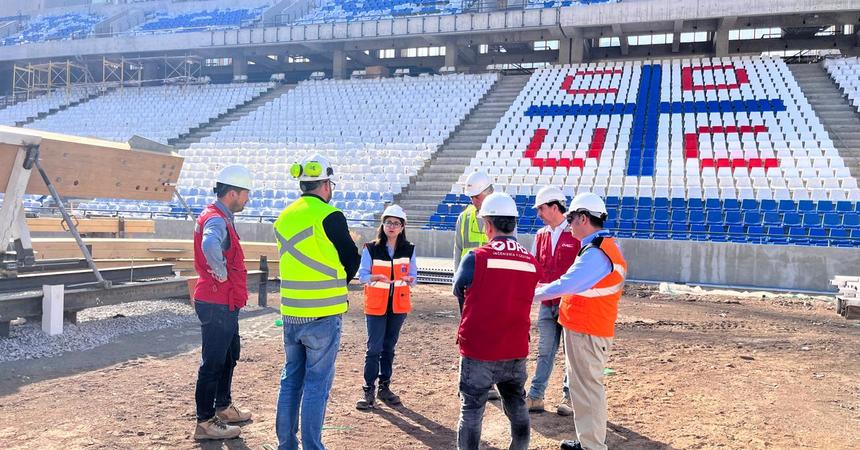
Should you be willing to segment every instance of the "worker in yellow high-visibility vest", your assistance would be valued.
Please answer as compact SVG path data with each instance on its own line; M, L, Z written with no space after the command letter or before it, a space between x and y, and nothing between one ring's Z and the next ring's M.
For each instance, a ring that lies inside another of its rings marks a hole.
M345 216L341 211L329 204L335 184L332 179L334 171L325 158L316 155L299 164L293 164L289 173L298 180L302 195L283 210L273 225L280 256L279 267L281 303L280 310L283 318L285 363L281 378L276 419L276 429L280 449L298 449L299 409L301 404L301 431L302 449L322 449L321 435L327 403L335 372L335 361L339 348L342 325L342 314L348 310L347 285L357 272L360 262L358 250L350 236Z

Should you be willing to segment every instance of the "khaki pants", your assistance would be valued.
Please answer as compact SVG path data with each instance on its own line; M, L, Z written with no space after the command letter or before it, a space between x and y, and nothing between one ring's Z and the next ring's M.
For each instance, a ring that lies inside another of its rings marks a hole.
M613 339L582 334L564 328L564 343L566 352L566 366L572 407L574 411L574 421L578 440L584 450L606 450L607 403L603 380L604 376L603 372Z

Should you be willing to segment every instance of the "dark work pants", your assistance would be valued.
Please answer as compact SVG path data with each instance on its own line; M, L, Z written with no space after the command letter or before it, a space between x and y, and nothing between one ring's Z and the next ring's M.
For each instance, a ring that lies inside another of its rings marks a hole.
M239 308L231 312L227 305L214 304L201 301L195 301L195 309L201 324L202 355L195 392L197 422L207 421L215 415L216 410L225 408L232 403L231 388L233 372L240 355L240 343L238 319Z

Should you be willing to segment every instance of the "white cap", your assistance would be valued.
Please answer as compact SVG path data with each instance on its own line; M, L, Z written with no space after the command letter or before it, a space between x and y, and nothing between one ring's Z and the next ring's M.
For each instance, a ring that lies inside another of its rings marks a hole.
M606 206L603 200L597 195L593 193L587 192L585 193L580 193L573 198L568 214L575 212L586 212L590 215L604 220L608 214Z
M389 206L383 211L382 216L383 220L386 217L394 217L402 219L405 224L407 220L406 215L402 208L398 205Z
M483 201L479 215L481 217L495 217L499 216L506 217L518 217L519 215L516 203L510 195L500 192L496 192L487 196Z
M218 176L216 181L219 183L249 190L253 189L253 180L250 172L246 167L239 165L231 165L222 169Z
M300 181L311 181L328 180L335 174L327 159L317 154L305 160L300 164L295 162L290 168L290 175L294 178ZM312 176L309 172L313 173Z
M547 204L553 201L557 201L564 205L566 204L566 197L561 190L553 186L546 186L538 191L535 202L534 208L538 208L540 205Z
M482 171L478 171L472 173L467 177L464 190L465 194L470 197L478 195L489 187L491 186L491 181L488 175Z

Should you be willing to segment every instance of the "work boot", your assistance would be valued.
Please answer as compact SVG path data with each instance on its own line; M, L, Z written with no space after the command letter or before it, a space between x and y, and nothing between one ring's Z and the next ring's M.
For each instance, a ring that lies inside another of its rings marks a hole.
M573 415L573 410L570 404L570 396L564 395L562 403L558 404L556 411L558 415L563 416L569 416Z
M561 442L560 447L561 450L583 450L583 447L582 447L580 442L575 440L565 440Z
M500 394L497 387L496 386L492 386L488 394L488 400L500 400L501 398Z
M356 409L361 410L368 410L374 408L375 398L374 392L372 388L363 388L363 398L356 402Z
M543 399L527 397L526 402L529 412L544 412L545 410L544 403Z
M240 409L231 403L228 407L216 412L216 416L223 422L229 424L242 422L250 420L252 415L249 410Z
M390 390L390 382L380 382L377 394L377 397L386 404L392 406L396 406L401 404L400 398Z
M225 424L217 415L207 421L197 423L193 436L195 440L226 439L230 439L238 437L241 432L241 427Z

